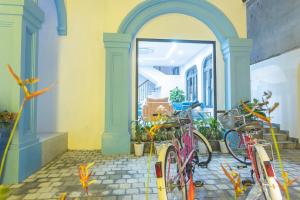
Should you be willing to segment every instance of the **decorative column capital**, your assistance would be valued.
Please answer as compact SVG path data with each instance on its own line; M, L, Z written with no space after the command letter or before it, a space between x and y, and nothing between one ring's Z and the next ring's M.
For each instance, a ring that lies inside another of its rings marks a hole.
M10 15L21 16L25 18L35 29L39 29L44 21L44 13L33 0L0 0L0 15Z
M252 40L250 39L242 39L234 38L230 38L223 42L222 47L222 51L224 55L227 55L229 53L246 53L250 54L252 47Z
M106 49L107 48L125 48L129 49L131 45L131 35L129 34L111 33L104 33L103 36L103 41Z

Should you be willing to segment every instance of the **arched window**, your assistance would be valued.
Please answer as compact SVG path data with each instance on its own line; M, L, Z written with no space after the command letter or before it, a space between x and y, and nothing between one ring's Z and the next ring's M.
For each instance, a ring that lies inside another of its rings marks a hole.
M207 108L213 108L213 99L214 93L213 74L213 68L212 55L208 55L210 56L206 57L203 63L203 85L203 102Z
M197 69L196 65L192 67L186 72L186 100L189 101L193 101L198 99L198 76Z

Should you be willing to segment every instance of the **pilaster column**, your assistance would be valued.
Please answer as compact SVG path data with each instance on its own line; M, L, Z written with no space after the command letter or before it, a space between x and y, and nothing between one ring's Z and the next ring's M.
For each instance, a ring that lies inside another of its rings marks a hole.
M35 0L0 0L0 74L2 75L0 79L0 108L16 112L18 111L23 97L23 93L19 87L9 74L5 66L9 64L13 67L16 73L23 79L37 76L37 63L38 31L44 19L44 13L38 6ZM39 142L36 133L36 99L27 103L25 108L16 134L14 138L8 154L5 170L4 183L15 183L21 181L41 167L41 152ZM32 86L34 91L36 86Z
M130 61L130 52L131 36L127 34L111 33L104 33L103 38L106 51L105 60L106 66L105 71L105 130L102 137L102 153L106 155L115 154L129 154L130 152L129 116L128 115L130 91L129 79L130 75L129 65Z
M227 39L222 45L222 50L224 58L225 68L225 105L227 110L239 104L241 100L250 100L251 96L250 89L250 53L252 46L252 41L248 39Z

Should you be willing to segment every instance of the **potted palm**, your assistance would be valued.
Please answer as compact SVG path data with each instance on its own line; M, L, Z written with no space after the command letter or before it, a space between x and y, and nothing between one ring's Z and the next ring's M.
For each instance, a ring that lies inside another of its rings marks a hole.
M144 142L142 142L142 140L144 137L145 133L145 129L143 125L140 121L132 121L132 124L131 129L133 134L134 140L134 151L136 156L142 156L144 152Z

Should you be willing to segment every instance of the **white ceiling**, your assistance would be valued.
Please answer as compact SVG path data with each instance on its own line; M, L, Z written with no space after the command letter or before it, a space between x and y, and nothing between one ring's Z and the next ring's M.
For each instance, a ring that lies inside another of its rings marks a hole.
M139 47L139 54L138 58L139 66L142 67L165 66L181 66L187 63L201 51L210 46L212 44L196 43L170 42L145 41L139 41L138 45Z

